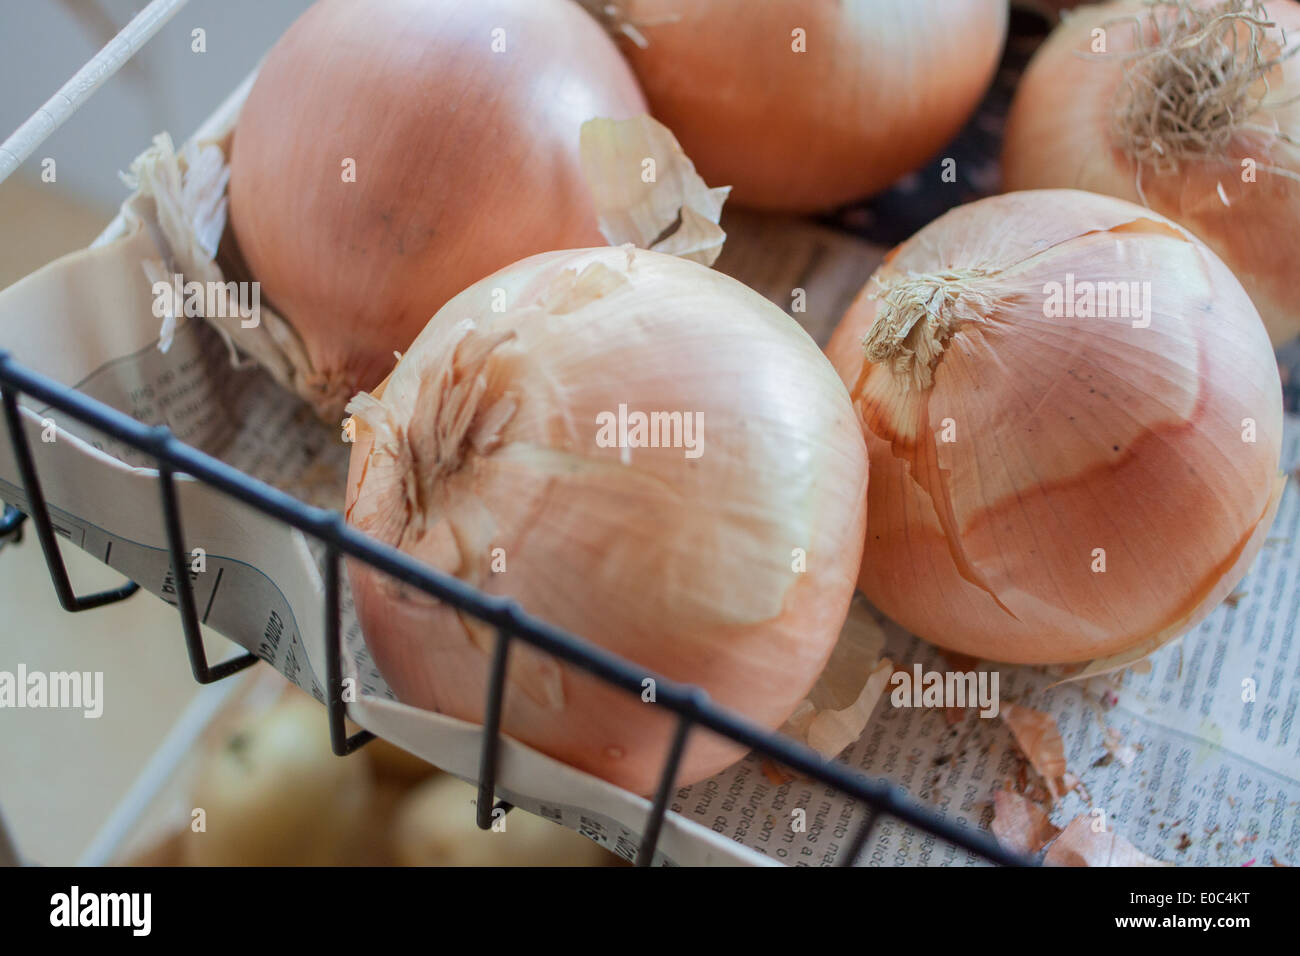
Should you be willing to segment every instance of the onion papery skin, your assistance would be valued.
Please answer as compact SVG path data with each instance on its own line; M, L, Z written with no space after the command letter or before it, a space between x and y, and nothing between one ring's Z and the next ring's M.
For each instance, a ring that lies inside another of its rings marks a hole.
M1231 591L1261 548L1280 498L1279 464L1283 416L1278 372L1263 325L1240 284L1206 246L1161 216L1121 200L1070 190L1016 192L956 208L896 249L847 312L827 349L861 416L871 460L867 539L859 585L871 601L901 625L937 645L984 659L1035 665L1089 661L1157 645L1193 627ZM885 309L872 286L908 275L973 268L986 271L980 287L998 303L977 320L958 325L941 350L929 388L917 388L864 356L863 341ZM1046 283L1063 282L1068 271L1079 281L1150 281L1151 325L1134 329L1133 318L1046 317ZM1254 442L1243 441L1246 418L1255 420ZM1104 572L1096 572L1096 549L1104 549Z
M300 390L327 420L336 421L352 393L375 385L439 307L469 284L527 254L601 243L594 209L579 161L580 124L598 115L623 120L647 110L634 78L613 42L570 0L319 0L289 29L270 51L239 115L231 153L230 218L238 246L265 296L301 336L311 367ZM504 31L505 52L492 52L496 29ZM355 182L345 182L343 162L355 161Z
M1270 164L1300 175L1300 149L1253 130L1239 131L1221 156L1184 159L1175 173L1142 169L1139 189L1139 165L1114 135L1112 117L1128 60L1137 45L1137 33L1124 18L1145 13L1145 4L1133 0L1082 7L1060 25L1036 53L1019 86L1007 122L1002 155L1003 189L1079 188L1138 202L1190 229L1229 266L1251 296L1276 346L1300 334L1300 301L1295 292L1296 263L1300 260L1300 181L1264 170ZM1300 103L1293 102L1241 118L1300 138ZM1271 73L1269 103L1300 97L1300 58L1293 57ZM1286 31L1291 45L1300 33L1300 4L1292 0L1271 0L1265 6L1270 19ZM1088 55L1093 31L1109 21L1119 21L1106 30L1107 55ZM1242 161L1255 160L1255 182L1243 182ZM1193 6L1205 7L1211 4L1198 0Z
M645 49L627 40L621 43L650 102L652 114L671 129L706 181L733 185L732 201L755 208L804 212L821 210L877 192L925 162L953 138L977 106L993 77L1006 33L1007 0L763 0L624 0L616 5L646 40ZM794 29L805 30L806 52L793 51Z
M809 336L779 308L734 280L686 260L627 247L549 253L527 259L468 288L435 316L384 384L380 410L363 396L350 403L358 422L349 480L347 515L352 525L493 595L508 595L529 612L666 677L699 685L716 701L771 729L780 726L820 675L848 611L863 546L867 473L866 448L843 385ZM503 717L504 732L567 763L640 794L655 787L675 722L666 711L514 642ZM361 627L376 664L401 701L468 720L482 721L485 683L495 634L470 619L389 585L367 568L349 565ZM680 447L600 447L596 417L622 404L630 410L699 412L705 421L702 454L689 460ZM482 380L482 393L462 416L469 439L432 439L456 406L430 389L438 363L455 354L458 384ZM685 784L725 768L742 753L735 744L698 730L688 744L678 783ZM466 319L475 324L465 343L500 341L478 367L446 347ZM406 436L413 458L387 439L380 428ZM500 547L505 571L492 571L492 549ZM806 552L806 571L795 570L795 548ZM435 476L421 462L447 462ZM508 303L504 312L493 312L494 294Z

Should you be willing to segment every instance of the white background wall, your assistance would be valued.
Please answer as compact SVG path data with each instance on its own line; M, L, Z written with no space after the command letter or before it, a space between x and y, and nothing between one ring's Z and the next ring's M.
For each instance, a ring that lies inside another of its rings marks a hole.
M309 5L309 0L191 0L143 50L29 160L16 175L39 177L43 157L56 159L57 188L106 208L116 207L126 194L116 174L163 129L181 142L257 62L289 24ZM76 70L147 4L147 0L0 0L0 141L6 137L70 78ZM191 33L196 27L206 30L206 53L191 52Z

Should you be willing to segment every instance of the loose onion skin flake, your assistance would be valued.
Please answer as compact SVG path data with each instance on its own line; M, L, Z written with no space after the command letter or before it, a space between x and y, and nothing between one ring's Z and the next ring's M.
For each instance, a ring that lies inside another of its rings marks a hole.
M796 211L817 211L879 191L930 158L955 135L974 110L992 79L1006 34L1007 0L681 0L582 0L616 31L632 34L620 41L650 102L652 114L672 130L707 182L733 185L733 201L756 208Z
M1075 10L1038 50L1020 84L1008 119L1002 157L1004 189L1080 188L1142 203L1191 230L1223 259L1249 293L1276 345L1300 334L1300 300L1294 288L1300 254L1300 56L1300 4L1292 0L1207 0L1149 5L1138 0L1121 0Z
M1093 661L1093 668L1122 665L1195 626L1247 572L1268 531L1284 486L1278 471L1283 419L1279 376L1266 332L1246 293L1221 261L1192 235L1151 211L1114 198L1067 190L1009 193L952 210L892 252L845 316L827 348L861 415L872 464L867 540L859 585L877 607L913 632L941 646L984 659L1037 664Z
M848 612L864 538L867 462L863 438L842 383L808 334L777 307L735 280L687 260L625 246L533 256L477 283L447 303L405 354L381 389L349 402L355 432L346 513L353 526L493 595L509 595L530 613L667 677L699 685L716 701L771 729L782 725L822 672ZM511 652L502 730L549 755L636 792L649 793L657 781L676 719L657 706L516 643ZM379 670L404 703L481 723L494 630L350 564L359 621ZM645 448L630 430L621 448L607 426L622 406L632 413L677 412L697 418L696 455L685 439ZM742 754L736 745L701 730L691 736L678 783L687 784L722 769Z
M231 226L253 277L302 342L309 365L299 369L294 387L331 421L356 390L374 386L438 308L472 282L526 255L602 242L579 158L579 127L593 117L624 119L646 112L636 81L611 40L571 0L318 0L272 48L242 109L233 140L229 193Z

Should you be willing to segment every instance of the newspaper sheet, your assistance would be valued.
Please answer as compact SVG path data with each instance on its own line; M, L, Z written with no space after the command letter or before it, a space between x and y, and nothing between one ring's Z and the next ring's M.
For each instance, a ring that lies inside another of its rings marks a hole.
M1300 661L1294 643L1300 606L1300 497L1293 482L1286 491L1271 539L1239 593L1190 635L1121 675L1053 686L1060 675L1033 668L999 666L1001 698L1052 714L1064 738L1069 770L1083 782L1056 802L1053 820L1061 826L1080 813L1102 812L1106 825L1161 861L1230 864L1300 859L1300 738L1294 719L1300 699ZM120 220L101 244L59 260L0 294L0 345L24 364L150 424L165 424L182 440L313 504L340 509L348 449L337 430L321 424L258 368L233 368L218 333L199 319L179 319L166 353L158 349L159 324L143 262L159 255L154 229L127 230ZM304 537L184 477L178 488L197 604L203 623L248 648L320 699L324 659L321 578L316 558ZM752 756L719 775L678 791L660 840L658 863L684 865L723 863L821 865L837 862L866 810ZM147 459L28 399L23 404L24 422L58 533L169 602L176 603L155 475ZM869 775L888 778L963 826L989 827L994 791L1025 775L1025 764L1003 720L943 709L894 707L886 693L861 738L839 758ZM731 213L723 220L730 237L719 265L793 313L821 344L884 251L803 222ZM625 858L633 856L649 803L507 739L499 772L500 797L584 833ZM346 594L344 600L345 671L362 689L349 714L357 723L470 780L478 771L478 727L397 703L373 666ZM894 820L879 820L857 864L965 865L976 861ZM859 601L853 613L884 629L885 653L898 669L945 670L940 651L902 632ZM0 499L27 506L8 441L0 443ZM1287 420L1284 466L1300 465L1300 419ZM1125 760L1113 759L1117 740L1123 740Z

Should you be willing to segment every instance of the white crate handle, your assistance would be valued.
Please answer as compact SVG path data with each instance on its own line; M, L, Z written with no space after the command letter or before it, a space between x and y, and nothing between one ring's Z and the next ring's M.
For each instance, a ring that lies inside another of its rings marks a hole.
M0 183L6 179L56 130L113 75L186 4L189 0L153 0L150 4L134 18L98 53L78 70L74 76L7 139L0 146Z

